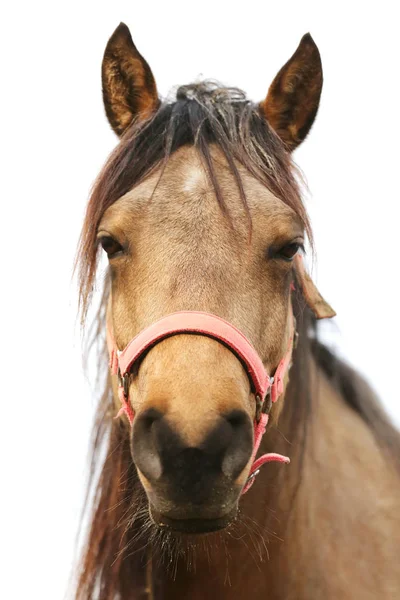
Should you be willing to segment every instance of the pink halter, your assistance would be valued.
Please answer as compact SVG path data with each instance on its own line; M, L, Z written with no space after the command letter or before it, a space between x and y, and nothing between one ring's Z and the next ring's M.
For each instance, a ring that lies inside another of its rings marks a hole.
M268 374L257 352L242 332L228 322L219 317L209 313L192 311L185 311L173 313L150 325L130 341L123 351L118 351L109 321L107 325L107 341L110 357L110 367L112 375L118 375L118 395L121 402L121 408L117 416L125 413L132 426L135 413L129 400L129 376L131 368L150 348L164 339L174 335L188 333L204 335L219 341L231 350L242 363L246 370L256 399L257 406L254 427L254 445L251 459L252 465L248 479L242 491L242 495L250 488L262 464L273 461L289 463L289 458L275 453L266 454L255 460L256 455L268 422L269 416L270 403L264 403L269 391L271 403L275 402L283 392L285 376L290 368L294 341L294 321L292 310L290 310L290 329L288 349L279 364L273 378Z

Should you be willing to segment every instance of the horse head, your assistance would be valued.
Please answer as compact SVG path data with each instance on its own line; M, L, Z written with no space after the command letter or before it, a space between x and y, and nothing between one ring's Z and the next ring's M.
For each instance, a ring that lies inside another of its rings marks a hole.
M81 251L87 259L83 275L84 302L89 296L99 246L108 255L111 290L106 314L116 351L125 348L133 338L161 319L178 311L207 313L223 319L241 332L259 355L266 372L273 377L290 344L293 326L291 290L300 285L310 306L324 317L332 314L305 273L299 256L311 231L298 188L290 154L307 136L317 112L322 86L322 69L318 49L308 33L274 80L263 102L252 104L241 92L208 82L179 87L174 102L161 102L151 69L136 48L127 27L121 23L110 39L105 50L102 69L103 95L107 118L121 140L98 182L88 208ZM253 462L254 424L258 421L256 393L244 361L227 344L208 335L182 331L149 345L132 366L123 386L131 422L123 417L130 432L132 458L147 496L150 516L157 525L185 532L206 532L223 528L233 520ZM117 413L118 409L118 377L112 379ZM272 407L272 418L276 419L283 403Z

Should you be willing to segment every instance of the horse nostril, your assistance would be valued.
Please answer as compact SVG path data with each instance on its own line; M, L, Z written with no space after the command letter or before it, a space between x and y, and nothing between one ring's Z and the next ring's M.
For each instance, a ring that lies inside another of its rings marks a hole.
M160 420L163 416L162 412L154 408L149 408L142 413L137 421L140 421L140 428L144 429L144 432L149 432L152 426L156 421Z
M157 447L156 432L156 425L162 420L163 414L158 409L150 408L144 412L135 419L132 434L132 454L134 462L146 478L152 481L159 479L162 473L162 467Z
M230 442L226 449L222 463L222 471L226 477L233 480L237 478L246 465L251 455L253 442L253 429L250 417L246 412L239 410L234 410L224 416L225 420L229 423L232 433Z
M238 409L234 409L236 410L233 410L229 413L223 416L231 425L234 429L237 429L244 425L248 422L249 418L246 412L243 411Z

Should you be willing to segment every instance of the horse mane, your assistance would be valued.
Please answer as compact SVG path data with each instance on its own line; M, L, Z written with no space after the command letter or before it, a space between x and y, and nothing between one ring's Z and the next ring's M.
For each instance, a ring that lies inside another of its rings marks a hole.
M221 148L233 172L244 204L246 200L235 161L242 164L299 215L312 243L312 234L308 218L301 198L290 157L277 137L260 115L257 107L248 101L240 90L224 88L213 83L205 82L179 88L175 102L163 104L155 115L149 120L132 124L111 156L96 181L89 202L81 238L77 264L79 269L81 306L84 319L89 305L95 280L98 255L96 240L97 227L104 212L111 204L166 161L178 148L189 144L196 145L204 161L222 210L229 212L221 195L209 152L209 144L214 143ZM88 334L87 350L96 349L98 356L98 373L104 375L103 388L96 413L91 440L91 459L87 493L82 523L88 519L89 523L79 568L76 600L130 600L139 597L145 590L149 548L154 550L158 542L156 530L149 524L146 499L131 458L129 431L121 419L114 420L115 409L108 369L105 336L105 310L110 282L106 278L102 299ZM307 441L316 395L312 393L311 362L315 361L351 408L355 410L371 429L380 445L395 459L400 455L400 443L395 430L379 407L373 394L362 378L332 354L317 338L317 325L298 288L294 294L293 303L299 336L283 410L278 423L272 425L270 434L274 438L274 449L278 451L283 437L299 447L298 480L300 486L303 459L308 448ZM180 550L164 539L161 551L171 563ZM295 503L295 489L292 499Z

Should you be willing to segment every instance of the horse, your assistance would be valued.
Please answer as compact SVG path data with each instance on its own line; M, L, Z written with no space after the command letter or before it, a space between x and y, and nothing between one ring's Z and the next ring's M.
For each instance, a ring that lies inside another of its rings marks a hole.
M319 105L323 79L320 53L310 34L304 36L295 52L274 79L264 100L253 104L242 91L207 80L178 87L174 99L160 100L151 68L134 45L128 26L121 23L107 43L102 64L102 89L106 116L119 141L95 183L88 203L77 259L82 317L85 322L97 278L99 256L104 251L109 260L101 300L91 328L90 343L98 348L99 372L104 382L93 429L91 469L86 507L89 526L78 569L76 600L245 598L269 600L392 599L400 597L399 541L400 437L365 380L318 339L318 320L336 314L316 288L303 259L305 248L314 256L312 229L301 195L301 180L291 154L311 130Z

